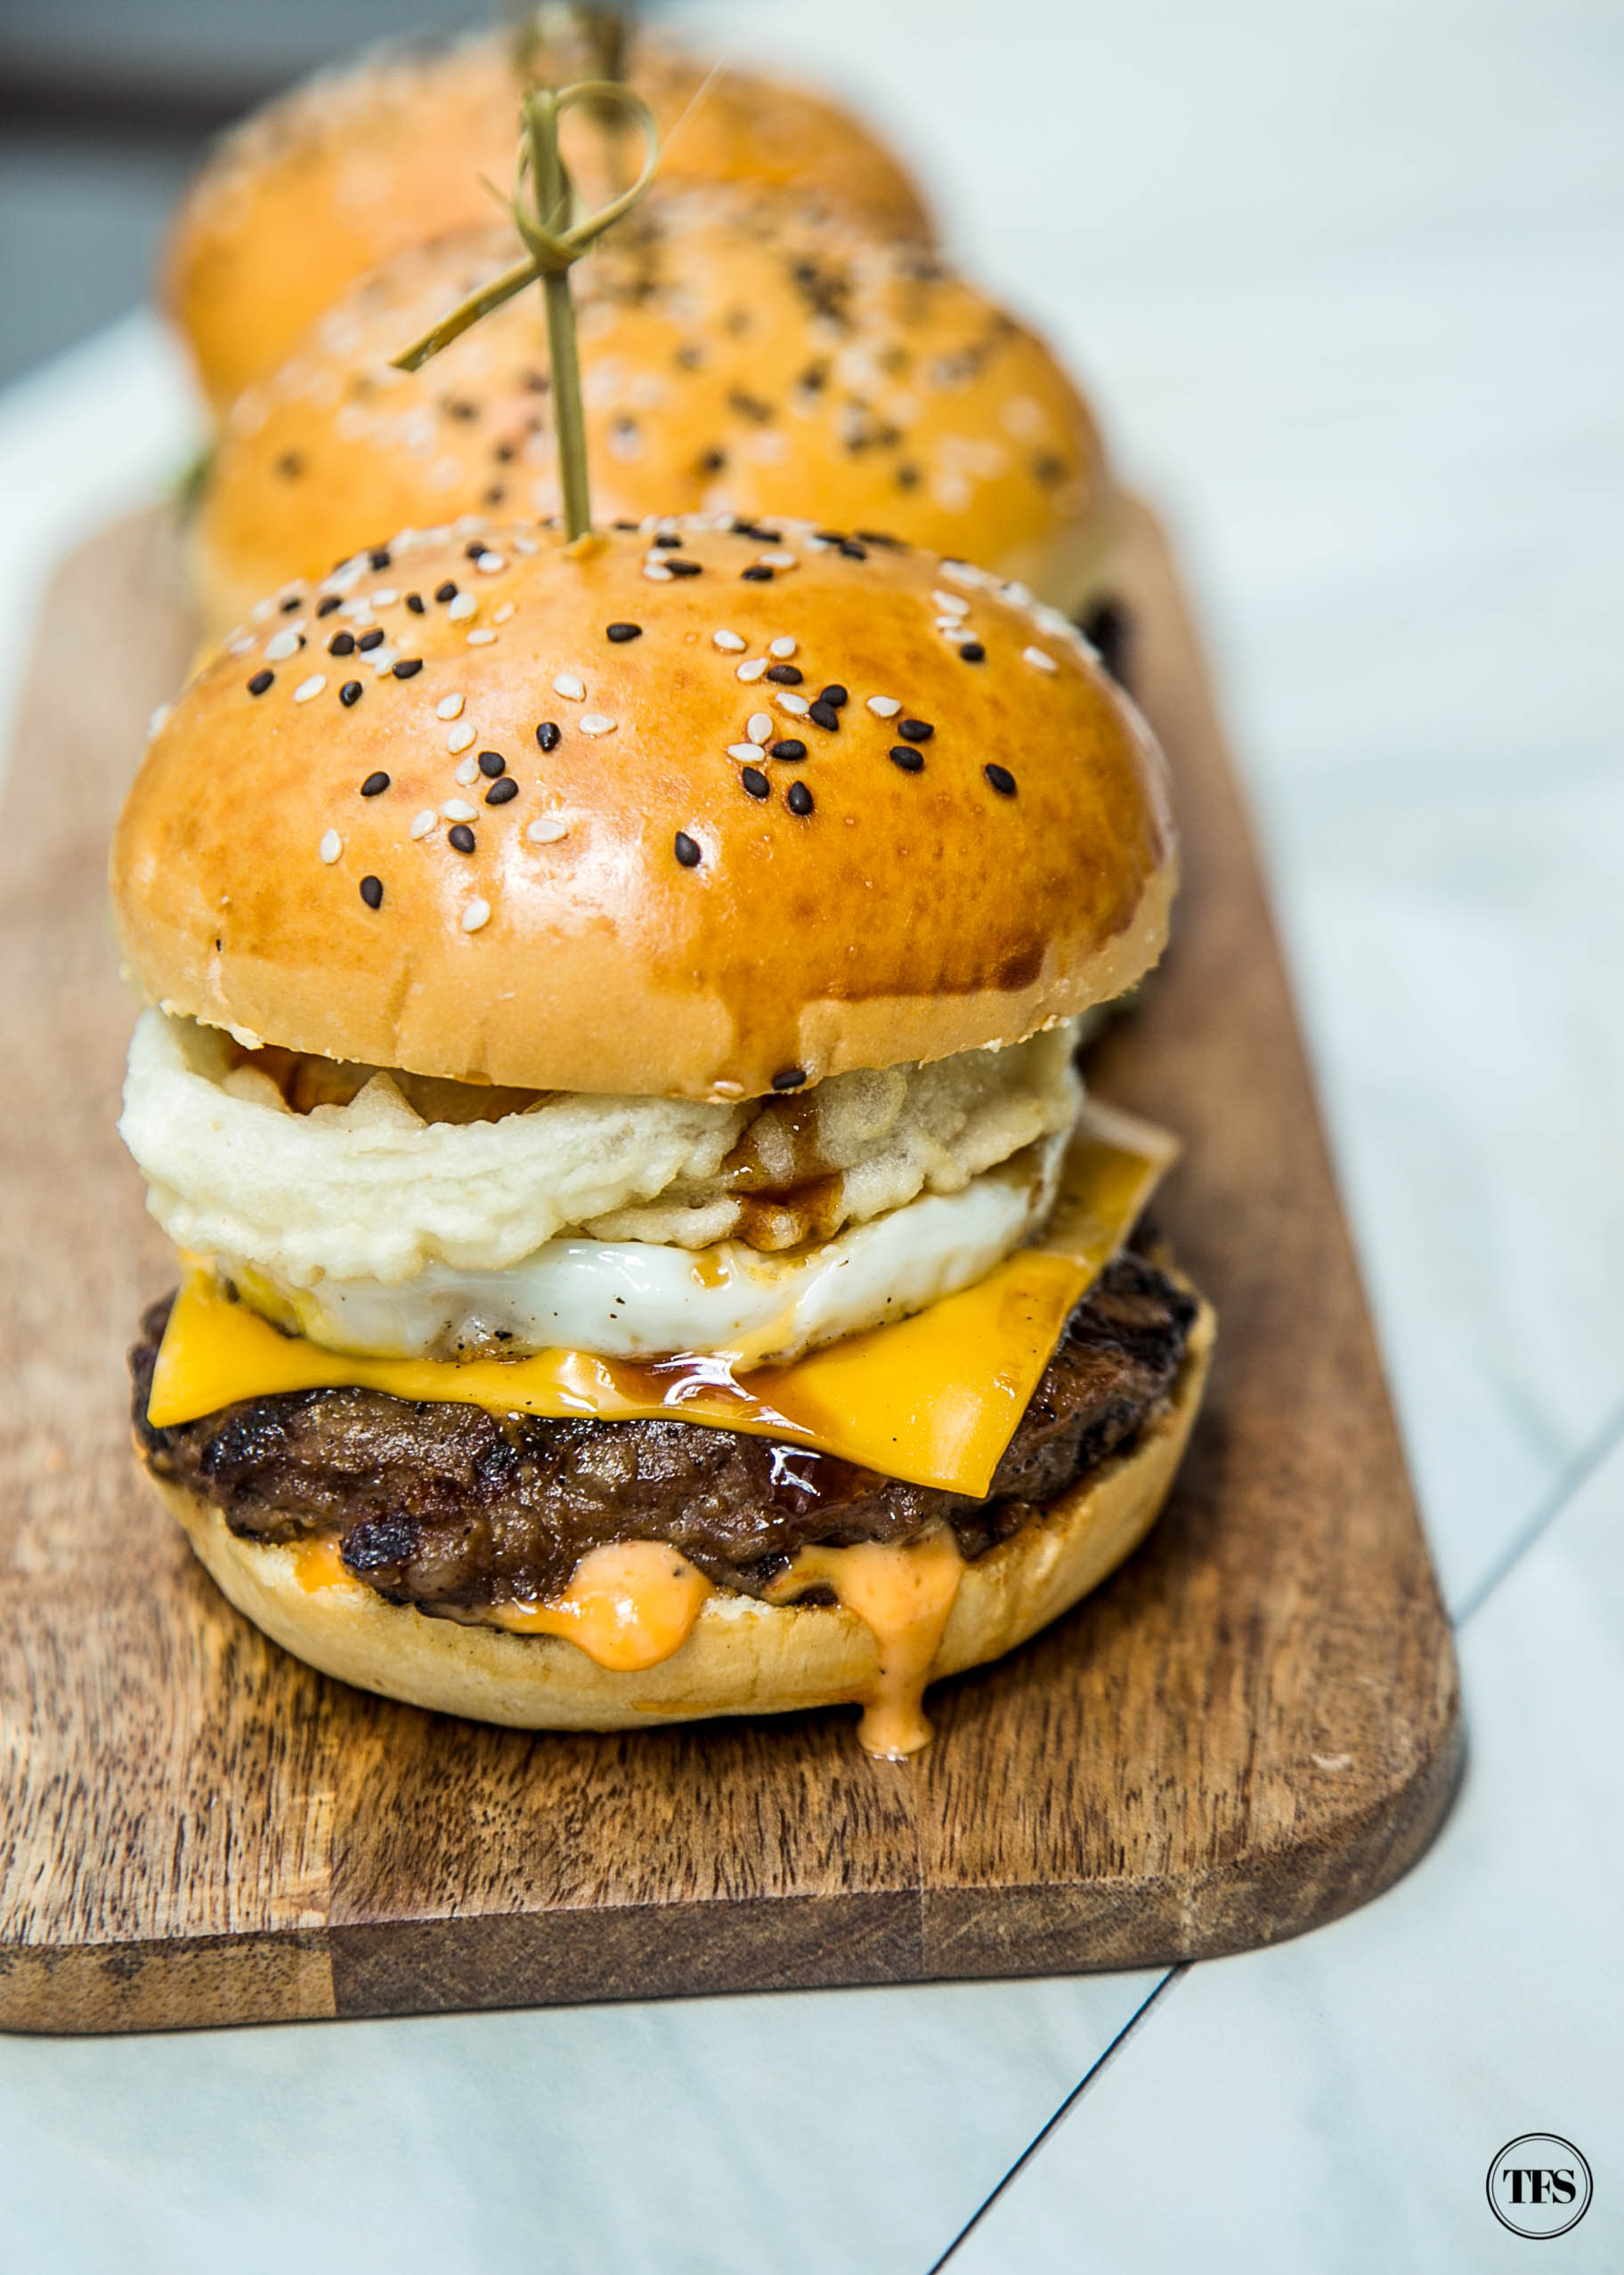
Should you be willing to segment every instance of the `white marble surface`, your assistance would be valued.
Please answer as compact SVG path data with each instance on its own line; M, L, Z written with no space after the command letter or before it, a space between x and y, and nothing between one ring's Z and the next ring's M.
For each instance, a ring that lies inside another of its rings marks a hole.
M1624 427L1616 246L1624 225L1624 20L1606 0L1295 0L1034 1L996 11L980 0L711 0L688 12L753 52L816 62L865 96L912 150L959 245L1093 376L1122 459L1169 504L1192 557L1263 825L1332 1126L1447 1595L1461 1612L1474 1754L1464 1804L1432 1857L1377 1906L1293 1947L1195 1970L1168 1987L953 2255L954 2270L1491 2270L1525 2252L1490 2220L1482 2176L1500 2141L1534 2125L1571 2133L1596 2165L1596 2207L1548 2260L1578 2270L1624 2264L1615 1940L1624 1455L1584 1470L1624 1408ZM305 2269L928 2270L1143 2003L1151 1978L1105 1978L81 2043L0 2040L0 2262L77 2270ZM42 569L99 511L157 483L184 450L187 407L155 332L132 324L0 399L0 707L11 703Z

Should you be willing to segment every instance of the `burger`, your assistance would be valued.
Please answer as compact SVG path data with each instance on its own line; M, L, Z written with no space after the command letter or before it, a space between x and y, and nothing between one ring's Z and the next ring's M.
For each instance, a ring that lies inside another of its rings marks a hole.
M425 1707L521 1727L601 1729L858 1702L870 1751L902 1756L925 1743L924 1685L1011 1650L1107 1575L1155 1521L1199 1403L1214 1320L1169 1257L1133 1239L1172 1141L1087 1099L1074 1060L1076 1022L1138 979L1163 948L1177 865L1162 760L1144 724L1062 616L979 568L810 523L691 516L564 537L540 523L418 531L258 604L158 723L116 833L110 890L128 975L146 1001L132 1044L121 1130L182 1261L179 1291L148 1312L133 1353L137 1458L226 1597L285 1648L337 1678Z
M637 518L651 508L761 517L816 510L844 528L880 528L938 553L974 558L1078 616L1100 601L1109 565L1110 500L1099 435L1078 391L1043 344L921 245L897 241L817 204L743 189L661 187L575 271L594 489L604 514ZM248 386L227 413L191 532L192 579L206 616L217 631L289 575L313 575L388 532L474 515L549 515L559 509L544 312L533 292L510 299L417 373L392 367L402 346L510 267L522 248L508 227L465 231L397 254L321 316L280 371Z
M601 29L587 24L516 59L513 41L492 32L443 47L391 47L303 83L223 138L184 199L163 259L162 297L190 352L205 394L218 413L251 381L279 368L312 322L364 272L401 251L451 230L490 221L493 207L478 175L506 184L511 178L517 100L524 77L558 82L605 76ZM662 175L669 182L740 182L817 196L892 237L927 237L930 224L916 191L893 158L862 126L807 86L728 70L707 84L707 67L667 43L638 35L625 56L626 77L653 109L666 146ZM609 164L603 131L587 116L572 122L566 155L589 202L597 202Z

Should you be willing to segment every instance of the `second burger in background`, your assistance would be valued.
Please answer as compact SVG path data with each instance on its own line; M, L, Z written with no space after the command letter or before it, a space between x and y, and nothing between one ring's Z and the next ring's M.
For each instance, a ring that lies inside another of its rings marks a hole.
M984 565L1078 619L1099 598L1109 572L1113 504L1099 435L1079 392L1043 344L923 247L890 242L818 207L782 197L661 186L575 270L588 435L598 509L605 519L694 510L752 518L816 514L842 530L873 530ZM521 293L410 375L390 365L402 345L504 272L522 249L509 228L466 232L397 256L321 318L279 372L250 386L227 414L191 534L194 585L210 630L227 630L260 595L410 527L449 522L464 514L553 514L559 505L545 319L536 294Z

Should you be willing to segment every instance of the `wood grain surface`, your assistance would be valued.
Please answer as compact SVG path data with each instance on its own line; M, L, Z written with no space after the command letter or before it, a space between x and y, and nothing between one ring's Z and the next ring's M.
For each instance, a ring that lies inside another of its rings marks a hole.
M104 901L105 842L150 711L180 677L189 641L155 516L111 529L71 560L50 594L0 828L0 2027L105 2031L738 1989L1050 1972L1165 1962L1260 1945L1335 1917L1377 1894L1419 1856L1447 1809L1462 1759L1455 1662L1408 1483L1255 861L1189 622L1156 524L1136 516L1126 581L1137 617L1136 684L1174 762L1188 857L1174 948L1140 1009L1100 1046L1094 1086L1182 1132L1188 1155L1157 1207L1159 1223L1222 1317L1214 1384L1181 1484L1151 1540L1103 1591L1013 1658L932 1693L937 1743L911 1766L866 1760L847 1711L599 1737L524 1735L460 1723L355 1693L291 1661L227 1606L134 1475L123 1356L141 1309L174 1275L113 1127L132 1007L118 980Z

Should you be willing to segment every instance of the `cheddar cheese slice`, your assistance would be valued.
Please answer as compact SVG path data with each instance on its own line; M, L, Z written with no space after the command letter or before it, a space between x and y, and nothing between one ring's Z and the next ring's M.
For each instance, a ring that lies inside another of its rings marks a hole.
M247 1399L320 1387L363 1387L411 1401L467 1402L499 1413L622 1419L671 1418L800 1445L899 1479L981 1498L1044 1370L1069 1312L1118 1249L1177 1150L1174 1140L1153 1125L1089 1101L1068 1152L1055 1208L1043 1237L1004 1260L973 1287L943 1298L912 1318L848 1337L788 1364L734 1375L722 1361L683 1355L666 1361L630 1362L563 1348L516 1359L439 1360L353 1358L284 1332L222 1290L206 1263L189 1268L173 1310L154 1369L148 1418L154 1428L177 1426Z

